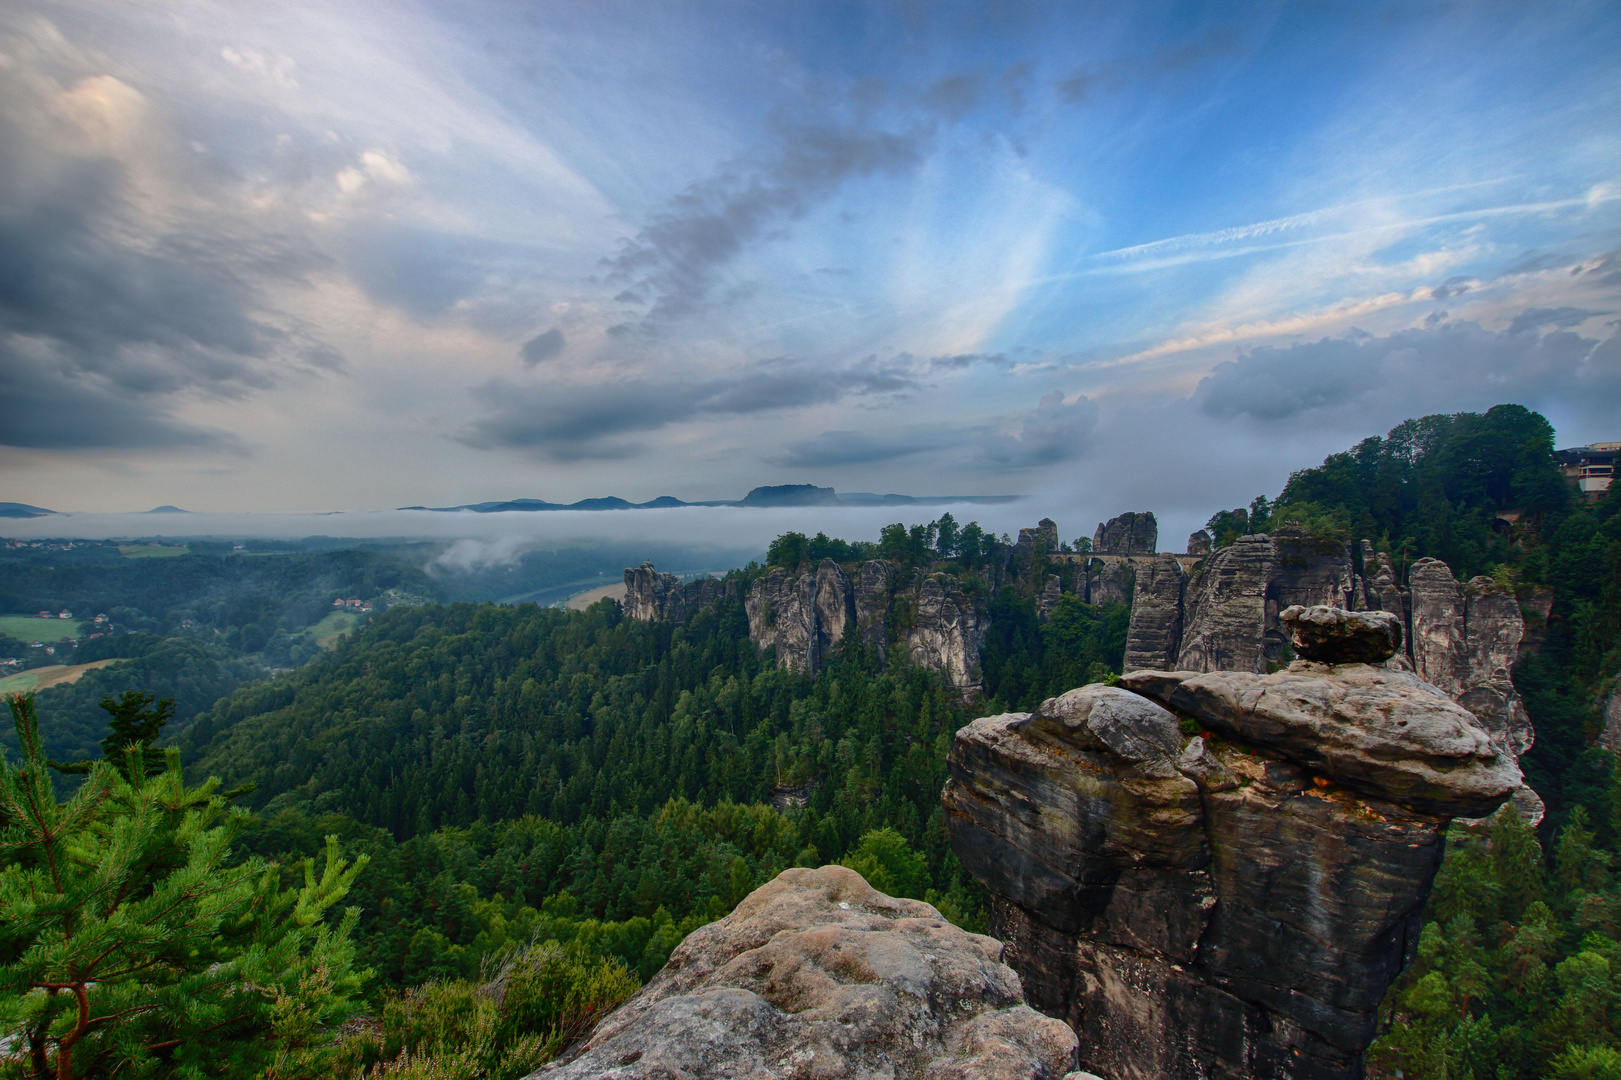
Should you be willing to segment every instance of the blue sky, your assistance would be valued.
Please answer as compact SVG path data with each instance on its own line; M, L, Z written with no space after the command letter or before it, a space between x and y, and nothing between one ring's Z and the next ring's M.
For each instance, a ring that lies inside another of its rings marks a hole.
M732 498L758 483L813 482L846 490L1030 494L1094 519L1134 508L1191 518L1277 490L1290 471L1411 416L1518 401L1546 412L1566 445L1621 435L1621 11L1605 3L1299 4L221 4L13 2L0 15L0 361L2 498L67 509L331 510L518 497Z

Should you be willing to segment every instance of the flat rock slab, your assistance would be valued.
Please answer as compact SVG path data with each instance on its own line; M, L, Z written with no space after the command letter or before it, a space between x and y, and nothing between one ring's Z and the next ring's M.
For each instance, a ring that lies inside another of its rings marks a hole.
M757 1080L910 1080L1060 1080L1073 1068L1077 1039L1069 1026L1025 1006L1018 976L1000 961L1001 945L994 939L965 932L949 923L929 904L880 894L853 870L829 865L818 869L790 869L747 897L730 916L689 934L657 977L620 1008L602 1020L574 1059L533 1073L530 1080L667 1080L671 1078Z
M1265 676L1247 672L1136 672L1123 677L1120 684L1215 732L1280 754L1312 772L1356 790L1425 813L1479 818L1491 813L1524 783L1513 756L1497 744L1474 715L1413 674L1364 664L1329 665L1298 660L1286 670Z

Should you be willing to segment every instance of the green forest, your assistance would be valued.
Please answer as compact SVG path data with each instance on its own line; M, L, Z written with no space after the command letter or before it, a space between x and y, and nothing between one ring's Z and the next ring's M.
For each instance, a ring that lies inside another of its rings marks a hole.
M750 645L741 599L726 600L677 626L626 620L612 600L583 611L467 602L394 607L303 667L229 685L196 677L160 638L144 654L151 691L176 700L169 783L231 805L231 859L270 872L286 897L305 887L327 905L318 923L340 938L300 940L301 957L336 948L325 969L364 1019L336 1041L297 1021L300 961L285 968L286 1017L266 1013L256 1036L282 1048L267 1077L354 1075L390 1060L398 1076L521 1077L659 969L680 939L786 867L844 861L884 891L928 900L959 925L984 930L987 898L949 851L938 801L953 733L975 715L1031 707L1047 696L1119 671L1129 612L1064 597L1043 621L1028 590L1001 572L1007 544L946 516L926 526L888 526L875 541L784 534L767 554L772 564L888 557L907 568L948 570L988 607L992 625L982 647L985 699L966 704L935 675L847 640L814 677L779 669ZM1504 405L1487 413L1419 418L1292 476L1282 493L1210 519L1218 541L1288 522L1351 542L1365 537L1402 560L1443 557L1459 575L1487 573L1522 593L1551 589L1553 612L1513 674L1539 733L1524 767L1551 811L1538 834L1500 814L1489 836L1452 836L1416 963L1392 989L1371 1063L1409 1077L1621 1077L1621 779L1612 754L1596 748L1598 697L1621 667L1621 486L1598 504L1580 504L1553 465L1552 428L1535 412ZM60 700L79 757L152 745L146 734L97 745L98 695L130 688L90 678ZM496 1004L477 988L493 979L529 988ZM37 701L48 748L51 732L52 689ZM107 799L139 802L103 770ZM732 574L740 583L764 571L753 564ZM171 1075L159 1054L149 1075Z

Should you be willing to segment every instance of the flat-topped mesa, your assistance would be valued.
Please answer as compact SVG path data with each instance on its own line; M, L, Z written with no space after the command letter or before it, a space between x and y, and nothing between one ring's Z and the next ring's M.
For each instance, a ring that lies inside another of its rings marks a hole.
M980 718L957 733L942 799L953 850L993 894L992 928L1036 1007L1070 1022L1080 1037L1080 1066L1116 1080L1277 1077L1341 1080L1360 1079L1382 994L1411 959L1450 817L1489 813L1520 787L1519 769L1473 715L1410 673L1359 663L1329 665L1302 659L1279 673L1138 671L1113 686L1091 684L1042 703L1036 711Z
M789 869L745 898L728 917L694 931L676 948L664 969L620 1008L603 1019L570 1060L532 1074L530 1080L578 1080L609 1076L627 1080L662 1080L669 1077L922 1078L945 1080L1059 1080L1071 1069L1076 1039L1069 1027L1026 1006L1019 977L1000 961L1001 943L954 927L928 904L878 893L853 870L828 865L819 869Z

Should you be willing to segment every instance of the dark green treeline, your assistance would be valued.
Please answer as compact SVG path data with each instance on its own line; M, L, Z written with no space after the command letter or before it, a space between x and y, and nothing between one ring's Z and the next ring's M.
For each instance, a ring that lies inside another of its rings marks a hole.
M334 831L374 859L353 893L362 902L361 954L391 984L470 972L487 952L536 929L566 939L583 919L611 952L650 975L685 929L723 914L750 890L790 865L817 865L850 857L875 830L892 830L905 844L868 843L868 865L885 864L895 888L936 901L952 918L982 928L985 897L948 850L939 803L953 734L984 709L1029 706L1101 666L1119 670L1123 618L1067 600L1061 617L1038 625L1032 604L1009 591L998 602L1004 696L967 709L936 675L899 661L885 667L858 644L850 643L814 677L779 670L750 644L740 599L699 613L683 626L625 620L611 601L584 611L463 604L395 609L375 619L357 638L311 666L235 692L184 733L185 758L195 773L254 783L261 823L248 842L261 854L299 853Z

